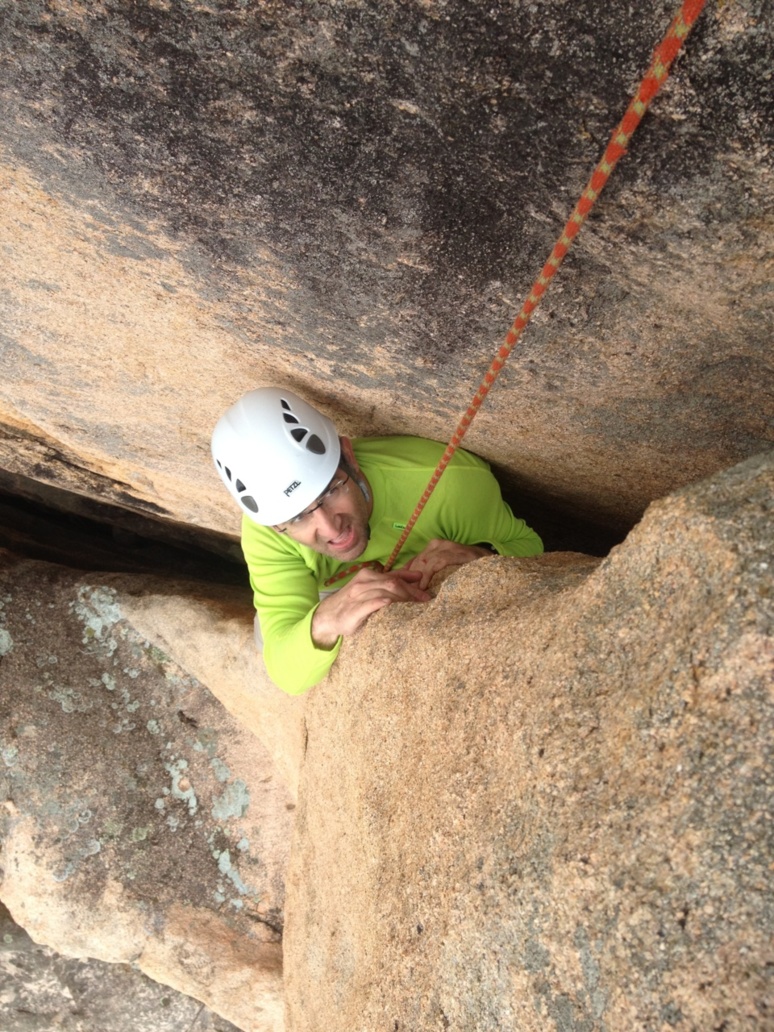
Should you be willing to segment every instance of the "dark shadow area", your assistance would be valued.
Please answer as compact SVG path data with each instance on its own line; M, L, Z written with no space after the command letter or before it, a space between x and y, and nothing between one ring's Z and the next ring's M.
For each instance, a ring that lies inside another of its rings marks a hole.
M0 471L0 545L17 555L88 571L143 573L249 587L247 571L238 544L230 537L187 525L171 524L30 481ZM524 519L541 537L547 551L571 551L604 557L627 533L590 523L509 488L506 481L504 494L517 516ZM15 489L26 489L24 495L8 490L12 480Z
M21 482L27 479L0 472L0 545L17 555L88 571L142 573L234 585L243 585L249 590L247 573L238 544L229 537L191 527L165 523L109 505L105 505L43 485ZM7 490L11 478L16 488L27 486L27 497Z
M605 557L612 548L622 542L631 528L617 529L589 522L571 513L560 510L538 499L522 494L513 498L507 490L503 494L516 515L523 519L540 535L546 551L558 551L577 552L598 557Z
M490 462L492 470L501 486L503 496L517 517L523 519L541 537L546 551L558 551L577 552L598 557L605 557L612 548L622 542L633 527L628 524L611 525L586 519L556 501L532 493L521 484L517 483L507 471Z

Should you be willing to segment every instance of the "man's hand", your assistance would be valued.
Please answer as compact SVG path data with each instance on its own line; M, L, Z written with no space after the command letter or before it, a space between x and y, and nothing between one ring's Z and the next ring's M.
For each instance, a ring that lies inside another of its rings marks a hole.
M429 601L432 596L419 585L423 573L405 568L387 573L370 569L361 569L347 585L321 601L313 617L311 627L312 639L318 648L332 648L339 636L352 634L360 628L371 614L391 603L408 601L421 602Z
M422 573L417 587L423 590L427 588L433 576L442 570L450 566L461 565L476 559L492 555L491 551L476 545L464 545L441 539L432 539L421 553L407 563L402 569Z

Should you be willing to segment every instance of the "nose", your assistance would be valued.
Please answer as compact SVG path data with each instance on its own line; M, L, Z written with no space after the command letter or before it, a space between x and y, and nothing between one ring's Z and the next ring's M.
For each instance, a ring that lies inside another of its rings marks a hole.
M326 505L322 505L313 514L318 532L325 536L332 537L336 537L339 531L337 523L337 515L329 513Z

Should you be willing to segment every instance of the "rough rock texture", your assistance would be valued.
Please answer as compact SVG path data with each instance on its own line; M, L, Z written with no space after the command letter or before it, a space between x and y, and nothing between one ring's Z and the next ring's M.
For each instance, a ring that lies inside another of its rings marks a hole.
M277 1032L282 1027L281 950L285 870L294 806L293 795L260 739L237 724L201 683L133 627L122 608L124 595L130 610L133 580L85 575L43 563L19 560L0 550L0 797L2 801L0 898L31 938L68 956L132 964L152 978L193 996L247 1032ZM148 579L142 587L149 598L157 585Z
M765 1030L774 1024L774 898L771 879L774 706L774 455L769 453L655 504L622 546L601 562L580 555L552 554L531 561L494 558L465 566L443 584L434 603L385 609L344 649L332 676L310 696L307 712L308 740L288 882L285 955L288 1032L333 1028L346 1032L618 1030Z
M416 432L446 440L525 296L677 6L672 0L532 3L527 0L339 0L290 3L17 0L0 8L1 346L0 468L13 491L41 482L176 523L236 532L235 515L210 466L207 435L220 412L249 385L294 381L351 433ZM768 447L771 416L771 97L772 7L763 0L709 2L664 93L656 102L467 441L506 472L526 516L536 501L626 530L652 499Z
M152 981L128 965L61 957L48 948L35 944L0 904L0 1026L4 1032L104 1032L218 1032L240 1032L235 1026L209 1011L199 1002Z
M298 780L305 744L304 714L308 696L290 697L278 689L269 679L254 643L252 600L242 592L229 589L139 578L105 577L102 581L115 589L123 612L135 630L161 649L189 674L204 684L238 722L258 738L269 755L293 799L297 796Z
M17 0L0 6L0 489L134 529L139 516L158 521L159 536L225 533L219 553L230 556L239 519L210 466L208 433L224 407L250 385L292 382L351 434L406 432L447 439L542 264L673 13L676 3L419 0L192 0ZM712 510L709 488L662 503L610 561L549 557L536 564L484 563L463 571L428 609L385 613L348 649L316 706L295 877L321 863L334 830L356 858L299 885L292 955L290 1012L298 1027L373 1028L507 1027L519 1002L522 1028L718 1027L771 1020L757 986L762 930L755 744L763 731L750 701L765 657L753 619L744 634L738 620L763 577L722 536L745 509L733 490L735 472L716 483L729 511ZM0 897L35 938L67 953L129 963L194 995L243 1028L279 1029L282 878L304 740L305 702L283 700L260 675L250 641L249 603L237 592L72 573L0 555L0 733L7 807ZM652 500L761 451L772 439L771 276L773 11L767 0L710 0L684 51L465 443L495 463L517 508L556 549L587 550L584 520L621 539ZM512 643L505 663L489 668L502 640ZM62 546L48 527L39 555ZM690 533L667 517L690 515ZM347 917L362 905L358 935Z

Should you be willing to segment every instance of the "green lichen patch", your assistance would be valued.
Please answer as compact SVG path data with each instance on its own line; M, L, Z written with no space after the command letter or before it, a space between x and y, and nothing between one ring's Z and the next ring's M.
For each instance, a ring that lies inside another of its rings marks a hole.
M13 648L13 638L7 629L0 627L0 658L10 653Z

